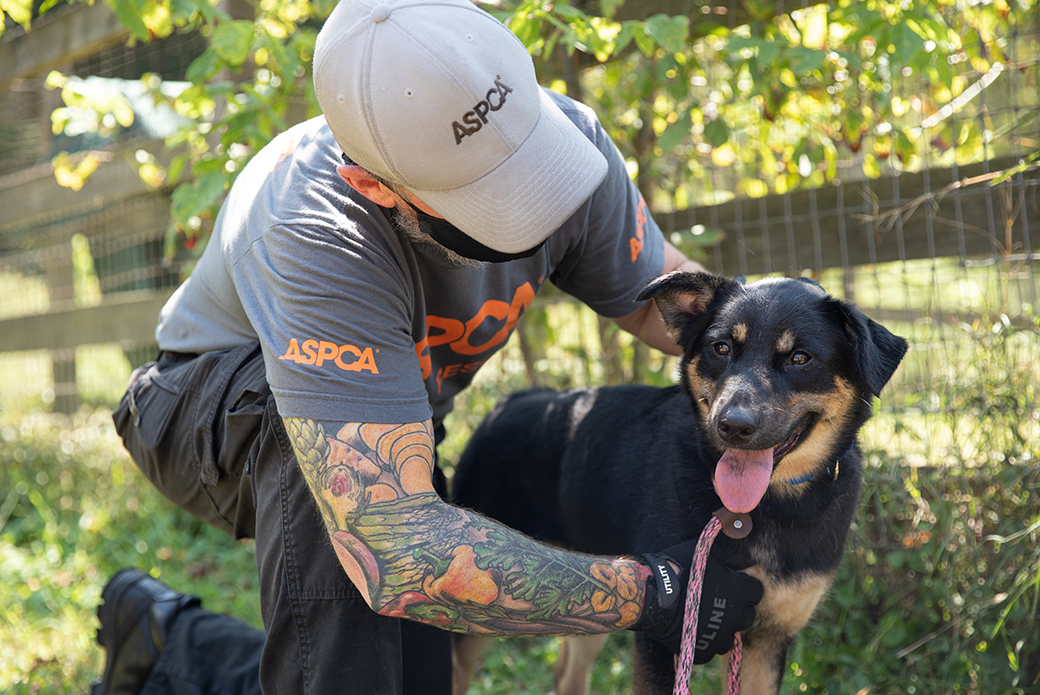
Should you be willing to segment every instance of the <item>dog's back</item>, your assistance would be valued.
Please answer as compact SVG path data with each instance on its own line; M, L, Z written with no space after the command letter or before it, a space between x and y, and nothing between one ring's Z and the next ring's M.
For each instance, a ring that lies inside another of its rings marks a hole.
M515 393L503 398L474 433L456 468L452 489L452 501L457 505L473 509L543 542L566 547L571 546L557 494L561 461L568 437L566 423L580 393L576 392L566 399L554 390L533 389Z
M691 486L691 475L702 477L695 484L711 493L707 468L687 465L702 447L700 435L681 387L625 386L564 390L534 389L514 393L502 399L473 435L458 464L452 485L452 502L479 511L541 541L590 553L629 554L661 549L702 527L713 509L710 502L701 504L698 514L673 515L674 500L655 505L654 497ZM640 524L631 523L634 509L641 515ZM673 441L679 446L660 446ZM666 454L672 461L660 460Z

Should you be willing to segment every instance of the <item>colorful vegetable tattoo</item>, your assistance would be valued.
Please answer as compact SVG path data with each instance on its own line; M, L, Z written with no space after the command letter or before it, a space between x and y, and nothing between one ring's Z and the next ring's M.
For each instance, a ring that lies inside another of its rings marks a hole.
M597 633L630 627L639 617L649 570L633 560L593 557L545 546L488 518L444 503L432 488L433 440L432 422L395 425L349 423L341 425L287 417L285 423L302 470L318 504L341 564L375 611L384 615L408 618L458 631L518 635Z

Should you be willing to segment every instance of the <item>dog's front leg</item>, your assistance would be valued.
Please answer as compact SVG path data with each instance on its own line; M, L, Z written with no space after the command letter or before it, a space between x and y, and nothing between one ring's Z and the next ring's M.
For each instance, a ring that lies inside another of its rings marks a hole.
M475 669L482 652L492 638L486 636L473 634L452 633L452 665L453 695L464 695L467 691Z
M808 622L815 608L832 583L835 574L804 573L794 578L779 578L768 574L760 564L744 570L761 581L764 588L763 600L757 605L755 624L744 634L741 676L741 695L774 695L779 692L786 664L788 647Z
M788 647L792 639L783 640L780 635L766 635L750 636L744 647L741 665L741 695L775 695L779 692L785 666Z
M633 662L632 673L633 695L668 695L673 692L675 677L675 656L670 650L638 631L633 639Z
M590 691L590 674L594 661L609 637L609 632L597 635L563 637L554 673L556 695L588 695Z

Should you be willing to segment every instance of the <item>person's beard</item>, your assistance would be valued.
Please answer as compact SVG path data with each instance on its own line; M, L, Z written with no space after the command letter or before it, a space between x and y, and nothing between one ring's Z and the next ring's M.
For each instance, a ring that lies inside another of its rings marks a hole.
M414 244L423 246L438 251L448 260L457 266L474 268L488 265L488 262L476 260L464 257L440 244L422 230L416 217L407 213L398 205L392 209L392 219L396 228L400 231L407 240Z

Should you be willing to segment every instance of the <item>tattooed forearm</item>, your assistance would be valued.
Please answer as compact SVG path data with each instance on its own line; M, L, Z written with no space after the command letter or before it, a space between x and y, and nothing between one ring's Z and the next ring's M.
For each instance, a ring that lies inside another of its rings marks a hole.
M373 608L382 614L409 618L461 631L507 634L595 633L630 627L639 616L648 570L635 561L587 556L547 547L480 515L445 504L432 489L433 441L431 422L396 425L364 424L329 425L310 420L288 418L284 419L304 474L318 503L342 565Z

